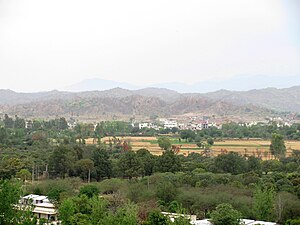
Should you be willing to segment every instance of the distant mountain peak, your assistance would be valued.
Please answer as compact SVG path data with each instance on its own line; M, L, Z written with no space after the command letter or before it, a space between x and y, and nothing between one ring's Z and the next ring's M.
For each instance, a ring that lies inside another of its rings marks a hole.
M177 82L158 83L154 84L146 85L136 85L124 82L120 82L111 80L107 80L98 78L90 78L82 81L78 83L65 88L65 90L72 91L89 91L98 90L100 91L112 89L117 87L130 90L135 90L149 88L158 88L172 90L181 93L204 93L218 91L218 90L223 91L229 90L230 91L245 91L257 89L274 88L288 88L296 85L300 85L300 75L290 76L281 76L259 75L244 75L240 76L236 76L224 79L214 79L198 82L192 84L188 84Z

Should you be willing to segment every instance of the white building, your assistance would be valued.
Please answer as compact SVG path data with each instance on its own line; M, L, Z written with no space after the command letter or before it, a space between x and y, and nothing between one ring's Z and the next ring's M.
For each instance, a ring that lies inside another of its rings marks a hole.
M139 129L147 128L151 128L152 124L147 122L142 122L144 123L139 123L138 127L139 125Z
M162 212L161 212L164 216L168 216L172 222L176 221L174 220L181 217L186 219L190 220L190 223L192 223L196 221L196 215L179 214L178 213Z
M33 207L33 212L37 219L45 219L50 224L59 225L60 223L58 220L57 215L57 211L55 207L49 200L47 196L43 196L31 194L26 196L25 196L20 199L20 208L21 210L24 206L28 206L32 205Z
M177 128L178 128L178 124L177 121L171 120L165 120L164 123L164 129L170 128L168 129Z
M33 122L30 120L26 121L25 122L25 128L27 129L31 129L33 126Z

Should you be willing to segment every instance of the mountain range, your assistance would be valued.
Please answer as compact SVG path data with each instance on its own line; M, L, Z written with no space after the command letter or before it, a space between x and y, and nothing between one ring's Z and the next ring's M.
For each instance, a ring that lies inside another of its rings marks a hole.
M120 88L114 88L109 90L101 91L70 92L53 90L49 92L27 93L19 93L9 90L0 90L0 112L12 115L18 115L27 118L47 118L57 116L64 116L69 117L75 115L82 118L110 118L113 114L120 118L123 116L128 118L133 115L138 115L148 117L152 115L164 116L179 115L191 113L211 114L224 116L237 115L243 118L250 117L262 117L274 115L278 112L293 112L300 113L300 86L295 86L290 88L278 89L274 88L258 89L247 91L234 91L220 90L215 92L203 93L180 93L172 90L161 88L148 88L135 90L131 90Z
M149 87L162 88L168 89L176 91L180 93L204 93L217 91L223 89L234 91L246 91L254 89L262 89L271 87L280 88L286 88L297 85L300 85L300 75L296 76L279 76L257 75L253 75L249 76L245 75L236 76L224 79L213 79L200 82L195 82L191 84L187 84L178 82L160 83L151 84L143 85L136 85L125 82L119 82L110 80L106 80L97 78L87 79L75 84L59 89L62 90L75 92L82 91L106 90L118 87L125 89L133 90L144 89Z

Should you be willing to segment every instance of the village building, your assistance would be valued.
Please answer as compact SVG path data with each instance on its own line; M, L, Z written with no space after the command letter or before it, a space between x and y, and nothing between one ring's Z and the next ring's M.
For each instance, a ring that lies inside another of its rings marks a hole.
M168 129L177 128L178 128L178 124L177 121L173 120L168 120L164 121L164 125L163 123L164 129L170 128Z
M57 214L58 214L56 209L53 203L51 203L47 196L43 196L31 194L26 196L25 196L20 199L19 206L21 208L28 206L28 207L32 205L33 209L33 214L35 215L38 220L42 219L46 220L49 224L58 225L61 223L58 220Z

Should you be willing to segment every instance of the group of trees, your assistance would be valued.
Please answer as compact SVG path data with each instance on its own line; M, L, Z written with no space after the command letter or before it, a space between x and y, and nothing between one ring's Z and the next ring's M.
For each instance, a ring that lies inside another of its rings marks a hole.
M13 118L5 116L0 132L0 180L0 202L11 194L21 196L20 184L9 182L5 179L19 178L26 186L26 192L47 195L57 203L61 210L61 215L66 224L100 224L106 221L108 225L114 217L121 225L125 220L129 224L143 223L148 224L170 224L169 220L158 212L165 211L196 214L201 218L209 216L216 225L221 217L222 212L230 212L230 218L223 218L227 222L232 220L237 221L240 216L257 219L283 222L300 217L300 156L299 151L295 151L291 157L284 157L286 149L283 138L290 137L296 138L295 134L300 128L296 126L279 128L271 126L267 129L261 126L257 127L257 134L254 128L241 127L235 124L224 125L221 131L213 128L195 132L190 130L182 131L174 130L177 142L194 142L200 149L209 150L214 143L214 137L237 137L237 132L243 131L244 137L250 137L255 136L266 137L259 132L264 132L271 141L270 150L277 160L262 160L253 156L243 156L233 152L212 157L208 155L190 154L186 157L177 154L172 147L172 143L167 135L161 135L158 139L158 145L164 150L162 155L158 156L153 155L146 149L141 149L135 152L130 150L130 144L121 142L117 138L113 138L108 144L100 143L100 137L112 134L133 133L137 134L142 131L135 130L128 123L115 121L99 123L96 128L87 124L78 124L73 131L68 129L66 120L62 118L46 121L33 121L32 127L24 128L25 121L17 117ZM12 211L7 211L0 205L0 224L9 224L2 218L11 218ZM85 137L95 137L98 141L93 145L85 145ZM7 204L13 205L17 198L7 200ZM30 179L41 181L38 183L27 184ZM97 186L87 186L81 187L85 183L92 183ZM108 199L99 198L98 193L107 197ZM25 224L27 216L21 215ZM231 205L219 205L223 203L230 203ZM13 192L8 193L8 186ZM156 210L149 210L148 205ZM185 224L182 219L178 224ZM240 214L234 210L239 208ZM102 215L100 219L96 214ZM65 212L70 212L69 216Z
M129 208L136 209L130 212L135 214L135 220L147 222L150 218L154 221L165 220L154 212L166 211L170 212L190 214L196 214L198 218L205 218L218 219L213 212L218 205L226 203L231 205L229 212L233 209L238 210L239 218L245 218L268 221L277 221L281 224L285 223L288 219L297 219L300 215L300 201L296 194L296 190L299 183L300 174L295 172L286 174L287 173L274 172L268 175L261 175L253 171L245 173L234 175L226 173L217 173L207 172L203 169L197 168L190 172L175 172L155 173L149 176L129 179L123 179L119 178L107 179L96 183L84 184L75 178L68 178L61 180L47 180L27 186L28 193L45 194L56 200L59 208L63 206L65 201L72 201L72 209L69 215L74 216L73 221L83 214L87 214L82 219L92 219L90 210L91 204L96 203L87 199L92 199L96 196L101 202L96 204L104 204L105 215L101 218L111 218L111 216L119 216L119 209ZM232 219L232 214L227 215ZM81 211L81 207L86 212Z

